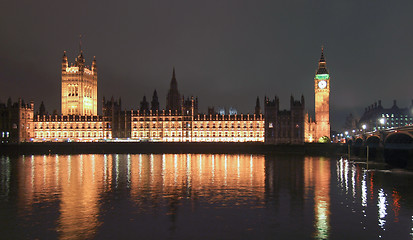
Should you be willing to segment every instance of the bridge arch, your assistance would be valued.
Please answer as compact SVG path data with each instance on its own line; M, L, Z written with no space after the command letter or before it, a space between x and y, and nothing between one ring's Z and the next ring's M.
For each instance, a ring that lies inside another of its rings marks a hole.
M385 146L384 152L384 156L386 163L395 167L406 168L411 168L413 165L413 136L412 132L396 132L389 134L386 138L384 142Z
M410 132L396 132L388 135L385 139L384 143L391 144L397 143L400 144L408 144L413 143L413 134Z
M380 137L376 136L377 135L374 135L370 136L366 139L365 144L371 147L378 147L378 145L379 145L381 141Z

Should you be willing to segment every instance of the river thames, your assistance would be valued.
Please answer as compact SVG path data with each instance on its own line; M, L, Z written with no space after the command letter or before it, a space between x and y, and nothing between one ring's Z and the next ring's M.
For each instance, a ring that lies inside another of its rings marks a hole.
M355 163L342 158L315 157L295 155L183 154L89 154L85 155L30 155L15 157L0 156L0 239L248 239L413 239L413 173L400 170L385 170L359 163Z

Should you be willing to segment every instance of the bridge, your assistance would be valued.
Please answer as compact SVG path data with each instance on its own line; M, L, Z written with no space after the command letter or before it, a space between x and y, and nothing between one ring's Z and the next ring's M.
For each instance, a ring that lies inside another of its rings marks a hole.
M369 149L368 156L372 159L377 159L381 156L383 156L385 162L395 167L413 169L413 125L408 125L401 127L384 129L371 132L366 132L362 130L358 132L353 131L353 132L345 136L346 142L351 148L356 156L360 156L362 157L367 156L367 149Z

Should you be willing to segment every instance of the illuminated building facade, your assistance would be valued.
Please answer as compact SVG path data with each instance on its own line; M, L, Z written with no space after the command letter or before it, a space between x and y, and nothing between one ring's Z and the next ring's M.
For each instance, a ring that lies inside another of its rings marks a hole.
M53 115L55 116L47 115L41 116L37 115L33 123L32 136L32 141L96 141L100 139L108 139L112 138L112 134L109 121L105 121L105 118L101 116L97 116L61 115Z
M73 64L69 66L65 51L63 56L61 73L62 71L61 90L61 111L62 115L97 116L97 71L96 58L93 59L91 68L85 67L85 61L82 50L81 50L76 60L74 66Z
M265 96L264 103L264 113L261 113L260 100L257 98L254 114L238 114L234 111L227 114L217 114L212 108L208 109L208 114L198 113L198 99L193 97L185 98L178 91L177 82L174 67L166 102L166 110L160 110L156 89L149 103L144 96L139 109L126 111L122 109L121 99L117 100L103 98L102 116L97 116L97 70L96 59L93 60L91 68L86 67L81 49L74 64L69 66L65 51L62 62L61 115L47 115L43 111L35 116L33 103L29 105L19 104L18 113L12 115L17 120L2 120L15 123L19 131L11 130L14 126L0 129L7 136L13 134L9 142L40 141L109 141L113 140L126 141L194 142L264 142L268 144L298 144L315 141L324 136L329 137L330 128L329 119L329 101L330 79L322 50L318 69L316 73L315 81L316 121L312 121L305 112L305 104L303 95L299 101L291 97L290 104L290 110L279 110L279 98L270 99ZM1 110L4 115L7 110Z
M264 118L262 114L258 115L207 115L201 114L193 115L192 113L175 115L164 111L155 113L151 111L148 114L138 111L131 113L132 119L131 139L144 141L179 142L264 142Z

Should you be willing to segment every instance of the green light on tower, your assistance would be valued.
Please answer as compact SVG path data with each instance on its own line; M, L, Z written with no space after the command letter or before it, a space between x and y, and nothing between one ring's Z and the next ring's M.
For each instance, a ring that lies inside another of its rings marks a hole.
M329 79L329 74L317 74L316 77L317 80L325 80Z

